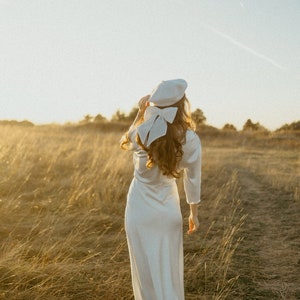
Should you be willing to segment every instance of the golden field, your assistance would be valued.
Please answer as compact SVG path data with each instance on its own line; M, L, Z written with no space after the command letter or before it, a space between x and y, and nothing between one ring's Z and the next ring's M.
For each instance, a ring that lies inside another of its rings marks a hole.
M128 253L123 223L126 195L132 176L131 153L120 150L119 142L124 126L96 126L92 128L81 126L44 126L24 127L7 125L0 128L0 299L34 299L38 300L89 299L133 299L131 284ZM185 281L186 299L300 299L300 136L296 134L257 134L237 132L212 132L199 128L203 150L202 201L199 208L200 230L193 236L184 235L185 261ZM187 230L188 206L185 202L182 184L179 180L185 231Z

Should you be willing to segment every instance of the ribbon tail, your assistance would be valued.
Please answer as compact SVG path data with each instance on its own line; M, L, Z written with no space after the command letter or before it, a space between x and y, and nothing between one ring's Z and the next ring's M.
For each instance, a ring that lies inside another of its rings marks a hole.
M154 117L150 119L149 119L137 127L137 131L141 140L141 142L145 145L148 136L153 126L154 121L155 123L155 119Z
M146 139L150 129L149 128L148 126L145 126L145 124L143 124L137 128L137 131L139 136L142 143L145 144Z
M165 135L167 131L167 124L165 120L159 117L159 118L156 119L149 133L149 136L147 142L147 147L150 146L150 145L152 142L160 137Z

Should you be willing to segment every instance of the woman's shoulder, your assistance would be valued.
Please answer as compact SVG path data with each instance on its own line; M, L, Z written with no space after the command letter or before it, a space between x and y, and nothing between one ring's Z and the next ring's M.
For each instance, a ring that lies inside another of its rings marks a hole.
M200 144L200 139L198 135L194 130L188 129L186 132L186 144L188 144L194 141L194 142L198 143L199 142Z
M198 135L195 131L191 130L187 130L186 135L186 140L184 145L183 143L183 155L181 163L181 167L185 168L185 167L189 166L197 161L201 155L201 144L200 139Z
M196 151L201 151L201 143L200 139L198 135L195 131L191 130L187 130L186 135L186 139L184 144L183 145L183 152L187 154Z

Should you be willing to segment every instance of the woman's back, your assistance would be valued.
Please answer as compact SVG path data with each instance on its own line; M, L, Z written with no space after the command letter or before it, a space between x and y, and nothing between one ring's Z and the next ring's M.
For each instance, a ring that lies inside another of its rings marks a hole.
M140 181L145 183L152 184L158 184L170 182L176 179L173 177L163 175L161 171L156 164L149 168L146 165L148 160L148 156L147 152L140 147L135 140L134 136L136 133L135 129L131 134L132 145L132 149L134 152L133 158L134 166L134 177ZM200 150L201 152L199 138L195 132L191 130L187 130L186 133L185 143L182 146L183 151L183 155L178 167L179 171L188 167L192 167L191 164L195 163L195 161L199 155Z

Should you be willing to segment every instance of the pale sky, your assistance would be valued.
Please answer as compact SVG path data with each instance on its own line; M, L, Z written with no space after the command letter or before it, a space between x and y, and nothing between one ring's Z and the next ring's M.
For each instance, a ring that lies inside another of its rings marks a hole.
M94 116L99 113L109 118L119 108L127 114L142 96L149 94L156 85L163 80L183 78L189 83L186 93L191 102L192 110L199 108L203 110L208 124L221 128L226 123L232 123L240 130L248 118L260 123L271 130L300 119L300 0L104 0L0 0L0 119L29 120L37 124L74 122L81 120L87 114Z

